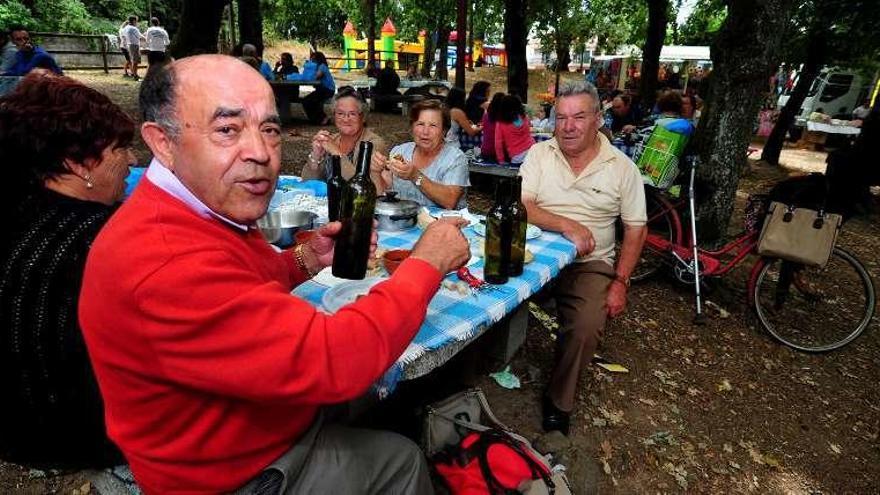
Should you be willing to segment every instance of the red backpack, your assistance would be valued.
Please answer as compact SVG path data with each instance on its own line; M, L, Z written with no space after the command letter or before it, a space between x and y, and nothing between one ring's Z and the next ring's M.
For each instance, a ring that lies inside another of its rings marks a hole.
M504 495L521 493L518 489L524 482L531 480L543 480L549 494L554 494L555 488L546 460L529 446L502 430L490 429L485 431L470 433L457 445L450 446L436 454L433 459L433 468L443 480L452 495Z

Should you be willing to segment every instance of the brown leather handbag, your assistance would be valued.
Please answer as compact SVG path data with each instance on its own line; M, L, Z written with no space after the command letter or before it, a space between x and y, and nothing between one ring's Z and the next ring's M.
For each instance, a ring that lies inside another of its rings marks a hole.
M823 267L827 264L835 244L842 221L841 215L792 206L777 202L772 202L760 236L757 251L759 255L778 258L810 266Z

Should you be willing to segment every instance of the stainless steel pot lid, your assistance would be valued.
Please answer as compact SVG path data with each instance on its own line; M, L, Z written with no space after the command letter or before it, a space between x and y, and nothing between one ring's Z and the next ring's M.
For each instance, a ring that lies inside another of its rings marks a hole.
M410 200L397 198L397 191L386 191L384 196L378 198L375 209L376 215L393 216L397 217L416 216L420 207L418 202Z

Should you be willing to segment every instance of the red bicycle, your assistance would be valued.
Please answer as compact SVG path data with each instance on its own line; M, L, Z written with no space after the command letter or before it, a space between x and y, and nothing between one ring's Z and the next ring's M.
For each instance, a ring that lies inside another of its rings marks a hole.
M865 330L873 317L875 308L875 295L873 283L867 271L857 258L842 248L835 247L829 262L825 267L812 267L784 260L759 256L752 266L748 284L748 300L761 324L776 340L795 349L808 352L824 352L839 348L851 342ZM678 280L694 286L696 303L696 322L701 322L704 317L701 294L701 277L723 277L751 255L755 255L764 214L769 203L766 197L754 196L749 198L744 231L719 249L710 250L699 248L695 221L694 180L697 163L691 158L687 196L675 198L663 190L646 186L646 196L649 231L639 263L632 276L633 281L642 281L668 266ZM688 203L688 229L684 228L681 215Z

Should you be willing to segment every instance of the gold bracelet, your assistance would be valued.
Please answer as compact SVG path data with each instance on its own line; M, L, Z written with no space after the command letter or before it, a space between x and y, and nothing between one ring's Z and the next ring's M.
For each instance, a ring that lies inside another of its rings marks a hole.
M299 269L304 272L307 273L310 278L315 276L317 273L310 270L305 262L303 252L304 246L303 244L299 244L294 248L293 252L296 263Z

